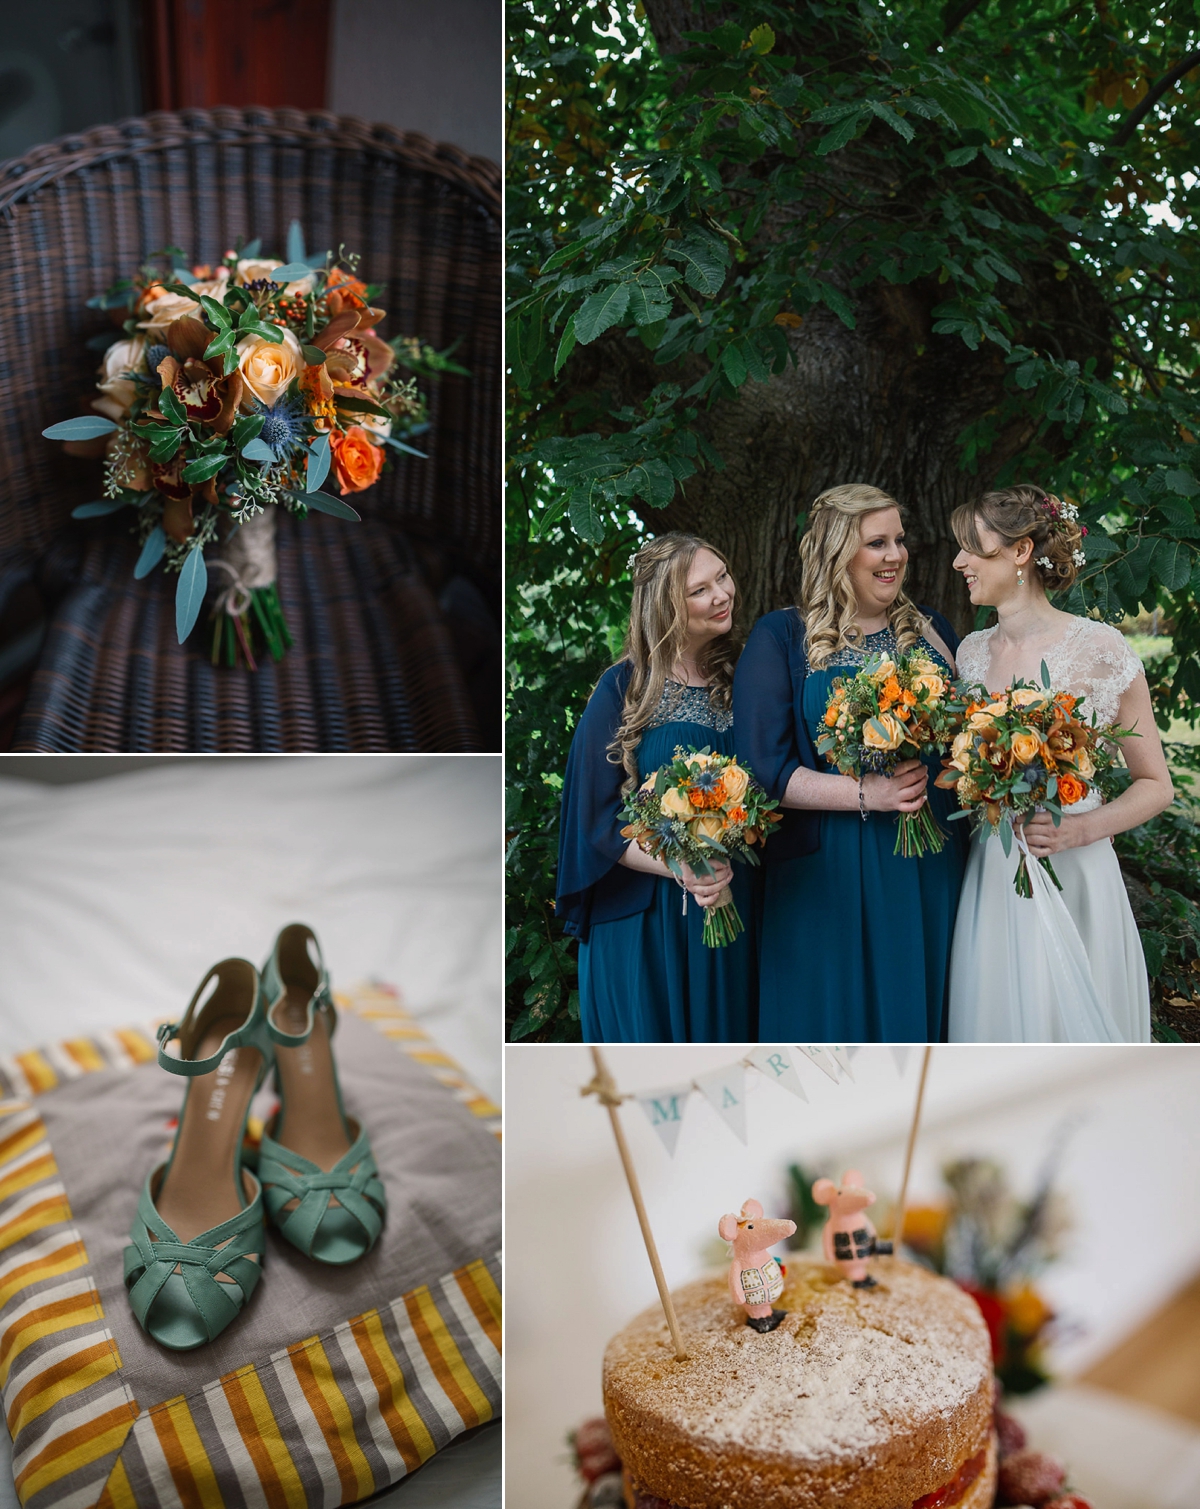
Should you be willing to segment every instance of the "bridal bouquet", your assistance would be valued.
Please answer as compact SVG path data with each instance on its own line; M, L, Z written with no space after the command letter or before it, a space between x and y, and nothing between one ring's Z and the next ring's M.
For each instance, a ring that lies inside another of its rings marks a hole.
M816 749L842 773L860 779L867 774L890 775L903 760L947 749L962 720L963 706L951 682L925 654L915 648L892 658L871 658L852 676L834 680ZM894 852L911 858L942 851L945 839L926 802L917 813L901 813Z
M662 859L674 876L682 880L684 863L699 877L712 876L714 856L759 864L753 846L765 843L772 824L781 820L763 789L734 756L677 748L673 760L652 774L627 799L622 814L629 824L620 831L649 855ZM713 906L705 908L703 942L712 948L727 945L745 928L727 887Z
M307 259L301 229L295 222L288 232L286 264L260 255L258 241L229 252L218 266L186 266L179 247L153 254L138 271L88 303L110 311L124 333L115 341L105 336L93 415L63 421L42 432L48 438L73 442L77 453L105 455L103 498L74 509L74 517L92 517L133 507L141 549L133 575L141 579L159 564L178 575L175 622L180 643L192 632L205 596L211 566L223 579L214 614L212 659L255 666L252 644L256 631L276 660L292 642L277 591L274 540L276 507L302 518L312 509L353 521L360 516L343 498L374 485L384 466L385 449L420 456L405 440L425 427L426 409L414 379L393 376L393 366L462 371L443 361L425 362L419 344L403 337L389 345L375 331L386 311L372 305L382 287L359 280L355 254ZM329 478L343 497L321 489Z
M1039 808L1048 811L1057 827L1065 809L1078 805L1119 758L1118 740L1132 735L1130 730L1083 721L1080 716L1081 698L1051 689L1046 662L1041 663L1042 687L1018 680L996 699L981 687L966 710L966 723L954 740L936 785L956 792L962 810L948 819L968 818L981 837L998 832L1007 857L1011 852L1015 829ZM1018 835L1020 858L1013 884L1018 895L1030 900L1033 894L1024 839ZM1038 861L1057 889L1063 889L1047 856Z

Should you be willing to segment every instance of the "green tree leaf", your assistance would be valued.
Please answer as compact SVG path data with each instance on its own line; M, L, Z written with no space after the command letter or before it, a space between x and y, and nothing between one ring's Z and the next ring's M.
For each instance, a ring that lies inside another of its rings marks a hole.
M620 321L628 308L631 284L624 282L606 286L588 297L574 316L574 334L579 344L586 345Z

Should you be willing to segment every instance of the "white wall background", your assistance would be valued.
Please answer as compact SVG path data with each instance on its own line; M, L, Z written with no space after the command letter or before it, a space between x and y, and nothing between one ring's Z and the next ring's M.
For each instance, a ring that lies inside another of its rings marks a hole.
M450 142L470 153L500 162L502 141L502 42L503 8L499 0L435 0L434 4L413 0L333 0L327 97L330 110L421 132L438 141Z
M1145 1047L938 1047L933 1054L911 1195L915 1201L940 1196L939 1166L950 1157L981 1153L1004 1161L1018 1193L1029 1192L1056 1129L1068 1118L1074 1126L1058 1182L1072 1201L1075 1221L1067 1255L1044 1275L1042 1290L1079 1334L1053 1358L1057 1373L1068 1377L1111 1348L1195 1273L1200 1257L1200 1049ZM607 1338L657 1296L605 1112L578 1090L593 1074L587 1049L538 1045L506 1049L506 1484L508 1501L528 1509L561 1509L577 1495L565 1445L567 1431L601 1409L600 1363ZM881 1198L896 1194L922 1050L912 1048L903 1078L886 1047L865 1047L854 1060L855 1083L834 1084L809 1063L798 1068L809 1098L807 1105L753 1073L748 1075L749 1146L743 1148L698 1095L690 1099L675 1156L669 1158L639 1107L630 1103L621 1112L670 1284L676 1286L701 1270L720 1215L756 1195L773 1215L785 1213L785 1168L791 1160L837 1177L845 1166L858 1165ZM736 1058L730 1047L613 1047L604 1051L623 1091L676 1083Z
M206 969L219 959L237 954L261 965L279 927L292 920L309 922L320 937L335 988L374 976L399 987L407 1006L485 1092L500 1093L502 766L498 756L346 756L172 759L79 784L49 786L0 776L0 1053L9 1053L105 1028L181 1015Z

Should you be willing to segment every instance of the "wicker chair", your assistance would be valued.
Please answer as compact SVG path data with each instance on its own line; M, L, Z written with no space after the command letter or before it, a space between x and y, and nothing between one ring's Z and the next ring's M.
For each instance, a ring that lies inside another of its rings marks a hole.
M0 610L12 590L33 581L49 606L49 628L12 748L24 751L462 751L482 747L454 614L455 584L496 608L500 570L499 174L496 166L420 136L321 112L220 108L155 114L60 139L0 168ZM387 284L385 334L413 334L440 348L460 339L456 357L473 375L421 382L430 398L429 460L404 458L359 500L361 525L311 515L304 523L279 519L279 587L297 644L278 665L267 659L256 673L209 664L200 628L182 648L174 641L174 578L132 579L137 547L125 512L85 523L70 520L72 507L99 496L99 463L70 457L40 434L50 424L88 410L97 359L85 346L109 318L85 304L157 247L180 246L195 262L216 262L239 235L281 255L290 221L301 221L309 246L358 249L365 277Z

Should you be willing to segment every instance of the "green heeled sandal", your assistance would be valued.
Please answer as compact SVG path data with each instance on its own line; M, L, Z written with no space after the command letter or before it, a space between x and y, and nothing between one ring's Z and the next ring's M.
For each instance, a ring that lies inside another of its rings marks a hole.
M345 1112L330 1043L338 1018L320 948L312 929L299 923L281 929L262 975L267 1003L267 1027L273 1043L280 1108L264 1132L257 1166L269 1218L281 1235L306 1256L331 1265L350 1264L366 1254L378 1238L386 1211L386 1198L366 1132Z
M250 1103L273 1059L258 971L245 959L226 959L209 970L194 995L181 1024L159 1028L158 1064L171 1073L189 1077L170 1158L147 1177L124 1256L125 1282L131 1307L142 1328L164 1347L179 1351L191 1350L213 1340L238 1316L261 1278L266 1236L261 1183L242 1163L242 1146ZM178 1037L181 1057L168 1057L165 1044ZM214 976L217 988L198 1006Z

